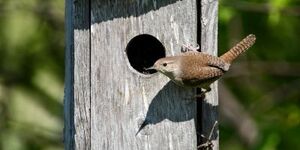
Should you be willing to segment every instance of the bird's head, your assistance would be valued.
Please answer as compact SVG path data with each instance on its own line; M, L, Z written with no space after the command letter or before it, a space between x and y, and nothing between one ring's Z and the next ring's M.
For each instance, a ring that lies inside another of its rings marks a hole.
M172 79L174 79L176 77L180 70L179 71L180 67L180 63L178 58L174 57L164 57L166 58L162 58L158 60L157 60L153 66L147 69L154 69L163 74L167 76Z

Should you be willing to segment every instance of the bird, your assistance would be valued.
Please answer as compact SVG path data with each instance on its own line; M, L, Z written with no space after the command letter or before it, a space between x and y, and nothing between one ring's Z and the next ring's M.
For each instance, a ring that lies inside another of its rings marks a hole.
M193 88L195 87L205 89L202 93L204 94L211 91L210 85L224 75L229 69L232 63L237 57L243 53L248 49L254 44L256 40L256 36L254 34L250 34L242 40L224 54L219 57L208 54L203 52L199 52L195 49L199 48L193 48L190 46L184 46L185 49L189 50L176 56L169 56L161 58L156 61L152 67L146 69L154 69L171 79L174 83L180 86L187 88Z

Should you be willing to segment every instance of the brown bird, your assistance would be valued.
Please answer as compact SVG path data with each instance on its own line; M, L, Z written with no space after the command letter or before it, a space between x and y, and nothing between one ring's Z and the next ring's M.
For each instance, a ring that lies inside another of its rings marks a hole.
M183 53L179 56L175 56L165 57L160 59L155 62L154 66L148 69L154 69L170 78L174 82L178 85L185 87L199 87L207 90L203 92L203 94L211 90L210 85L212 83L218 79L228 71L232 61L254 44L256 39L255 35L250 34L240 42L223 55L219 57L210 55L202 52L195 51L190 51ZM190 47L185 47L190 50L194 49Z

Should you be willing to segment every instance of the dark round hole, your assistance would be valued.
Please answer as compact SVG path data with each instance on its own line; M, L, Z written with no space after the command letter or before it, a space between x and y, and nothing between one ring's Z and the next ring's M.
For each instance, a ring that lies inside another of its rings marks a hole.
M158 71L155 70L147 70L146 68L152 67L157 60L161 58L165 57L165 49L161 42L153 36L146 34L142 34L137 36L130 40L126 48L126 53L129 60L131 66L139 72L145 74L152 74Z

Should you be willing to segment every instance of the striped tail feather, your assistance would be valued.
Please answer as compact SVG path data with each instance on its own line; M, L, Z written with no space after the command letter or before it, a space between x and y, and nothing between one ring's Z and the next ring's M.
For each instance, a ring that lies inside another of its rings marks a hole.
M231 62L235 59L241 54L247 50L249 48L255 43L256 37L254 34L251 34L249 35L240 42L237 44L227 52L221 56L219 57L226 62L231 64Z

